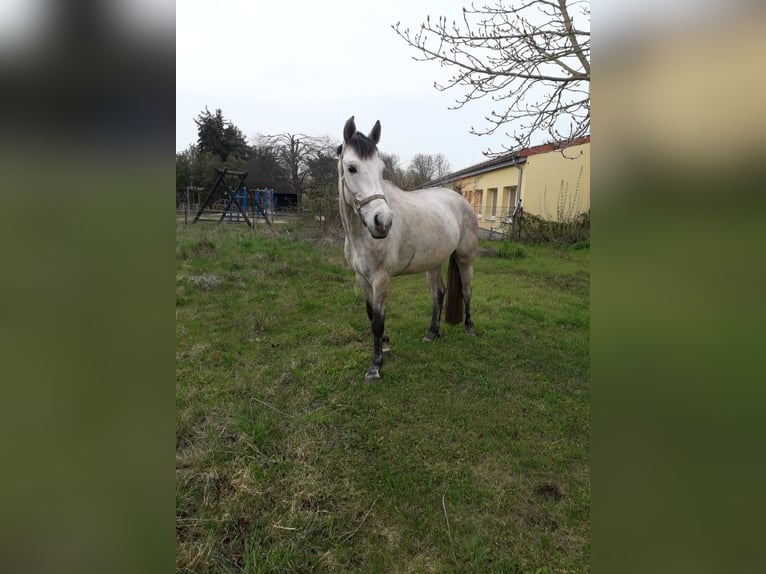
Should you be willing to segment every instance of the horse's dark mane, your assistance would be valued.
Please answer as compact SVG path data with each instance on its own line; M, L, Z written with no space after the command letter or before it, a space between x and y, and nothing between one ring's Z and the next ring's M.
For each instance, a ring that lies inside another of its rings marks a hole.
M358 131L351 137L349 142L347 142L361 159L365 159L372 156L377 150L376 144L375 144L366 136Z

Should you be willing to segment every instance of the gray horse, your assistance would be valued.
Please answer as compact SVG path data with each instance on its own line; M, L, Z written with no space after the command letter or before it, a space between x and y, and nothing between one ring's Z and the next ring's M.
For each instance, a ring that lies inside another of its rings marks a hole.
M469 202L455 191L444 188L433 188L415 191L404 191L383 177L384 164L377 149L381 131L380 121L376 122L368 136L357 132L353 115L345 124L343 132L344 143L338 147L339 201L340 216L345 233L344 256L353 270L365 296L367 312L374 339L372 364L365 375L365 382L379 381L384 354L388 351L388 338L385 332L386 301L391 277L425 271L432 291L433 313L424 341L431 341L438 336L445 290L441 272L442 263L449 259L445 322L455 325L462 320L461 298L465 308L465 332L473 334L470 306L473 265L478 249L478 227L477 218Z

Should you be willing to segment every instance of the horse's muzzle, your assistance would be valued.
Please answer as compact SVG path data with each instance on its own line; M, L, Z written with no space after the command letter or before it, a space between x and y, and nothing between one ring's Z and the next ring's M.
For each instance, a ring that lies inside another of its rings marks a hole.
M393 218L390 214L388 217L381 217L381 215L376 213L373 219L372 225L367 226L373 238L380 239L387 237L392 225Z

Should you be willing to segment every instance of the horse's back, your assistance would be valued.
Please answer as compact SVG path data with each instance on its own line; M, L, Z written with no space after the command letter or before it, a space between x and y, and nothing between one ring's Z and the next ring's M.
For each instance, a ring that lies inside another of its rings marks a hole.
M469 202L456 191L441 187L429 188L411 191L404 191L387 181L389 185L386 190L387 194L391 194L400 199L403 204L411 208L419 215L426 213L445 213L452 214L460 224L468 230L474 229L478 234L478 225L475 213Z
M458 244L455 249L459 257L467 263L471 263L478 252L478 246L479 232L477 216L468 200L456 191L446 188L429 188L439 194L439 198L445 200L454 211L456 215L460 220L460 239Z
M406 272L416 272L431 269L437 259L444 261L454 250L463 258L470 260L474 259L478 246L478 222L472 207L462 195L447 188L430 188L413 191L404 191L389 182L386 193L394 214L394 227L393 232L400 244L399 249L402 253L412 251L412 258Z
M457 213L461 215L468 230L475 228L478 234L478 222L474 211L468 200L459 193L449 188L437 187L439 188L428 188L410 193L423 194L433 193L438 198L438 202L444 202Z
M452 216L457 224L460 236L459 243L466 246L473 244L478 244L478 221L473 208L466 198L459 193L451 189L442 187L435 187L403 193L415 198L423 198L423 203L443 216L448 214Z

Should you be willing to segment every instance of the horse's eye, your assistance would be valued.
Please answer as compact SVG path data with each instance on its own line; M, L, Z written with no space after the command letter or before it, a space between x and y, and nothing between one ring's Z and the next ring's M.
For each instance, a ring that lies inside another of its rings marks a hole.
M357 168L354 166L349 166L348 169L349 172L353 174L357 173Z

